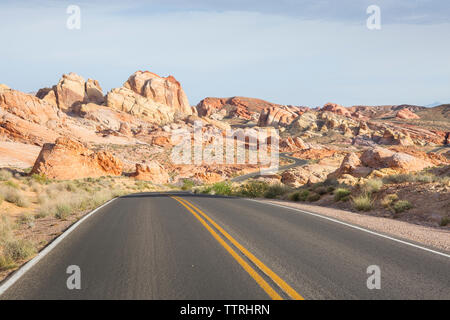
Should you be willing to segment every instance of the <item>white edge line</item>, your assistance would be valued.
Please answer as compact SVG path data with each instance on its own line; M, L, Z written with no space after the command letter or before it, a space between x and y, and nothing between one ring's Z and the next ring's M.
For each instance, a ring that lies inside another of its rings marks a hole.
M424 247L405 241L392 237L376 232L370 230L365 228L356 226L349 223L346 223L339 220L322 215L306 211L296 208L282 205L263 201L251 199L245 199L245 200L257 202L263 204L267 204L284 208L289 209L314 216L324 219L356 229L362 231L388 239L394 241L407 245L420 249L436 254L449 258L450 258L450 255Z
M105 203L99 207L95 209L89 213L72 225L63 233L54 240L46 247L36 256L20 268L6 281L0 286L0 297L7 290L28 271L43 258L49 253L65 238L73 231L83 222L102 208L116 200L118 198L114 198Z

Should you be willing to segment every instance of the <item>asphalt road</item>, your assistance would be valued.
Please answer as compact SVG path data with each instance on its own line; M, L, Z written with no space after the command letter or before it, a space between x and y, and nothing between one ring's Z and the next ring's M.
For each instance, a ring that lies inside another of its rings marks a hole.
M6 291L0 299L248 299L450 299L450 258L397 242L334 222L286 208L276 207L251 200L179 193L172 197L167 194L148 193L128 196L118 199L104 207L86 220ZM65 272L69 265L78 265L81 271L81 290L68 290L66 283L69 274ZM366 272L370 265L378 265L381 271L381 290L369 290L366 283L369 276Z
M290 169L296 167L306 165L309 161L289 156L290 153L280 153L280 158L283 158L288 159L294 161L292 164L281 166L278 169L278 171L282 171ZM236 177L232 179L231 178L231 182L242 182L251 178L257 177L261 175L260 171L259 170L254 172Z

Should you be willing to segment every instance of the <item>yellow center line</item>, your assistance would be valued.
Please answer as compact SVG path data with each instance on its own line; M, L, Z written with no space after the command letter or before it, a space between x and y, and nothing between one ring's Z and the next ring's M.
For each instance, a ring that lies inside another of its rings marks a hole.
M282 298L256 271L244 260L219 236L200 216L181 200L173 196L170 197L177 201L182 205L198 219L201 223L212 235L231 255L244 269L257 283L273 300L283 300Z
M186 204L195 210L201 215L209 222L227 239L247 257L251 261L263 272L269 277L285 292L294 300L304 300L304 298L298 293L274 272L251 253L246 249L232 237L222 228L216 223L207 215L202 211L191 203L185 199L179 197L171 196L176 200L181 201L184 206Z

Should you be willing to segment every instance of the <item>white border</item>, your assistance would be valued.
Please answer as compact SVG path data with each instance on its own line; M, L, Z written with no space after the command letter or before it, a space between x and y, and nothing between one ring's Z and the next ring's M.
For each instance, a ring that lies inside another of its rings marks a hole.
M0 285L0 297L18 280L29 270L50 252L65 238L73 231L83 222L102 208L116 200L118 198L114 198L105 203L99 207L93 210L71 226L62 234L53 241L46 247L35 257L20 268L8 279L4 283Z
M319 214L306 211L296 208L268 202L258 200L250 199L244 199L246 200L256 202L263 204L267 204L292 210L324 219L353 228L358 230L384 238L397 242L417 248L426 251L443 256L450 259L450 255L424 247L405 241L401 240L376 232L370 230L365 228L356 226L348 223L343 222L337 219L332 218Z

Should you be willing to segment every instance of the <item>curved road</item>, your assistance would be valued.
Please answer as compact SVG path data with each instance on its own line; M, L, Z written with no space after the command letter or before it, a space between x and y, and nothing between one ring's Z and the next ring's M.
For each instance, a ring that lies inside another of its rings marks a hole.
M293 162L295 163L288 165L282 166L277 170L282 171L287 170L296 167L305 165L309 162L308 161L290 156L288 155L292 153L280 153L280 157L295 161ZM251 173L239 176L232 179L231 178L231 182L242 182L251 178L257 177L261 175L260 171L256 171Z
M173 194L159 193L144 193L122 197L108 204L89 217L4 292L0 299L256 299L450 299L450 255L425 250L289 208L278 207L252 200L182 193ZM369 290L367 286L367 268L374 265L380 268L381 289ZM66 284L68 279L67 268L74 265L80 268L80 290L69 290Z

